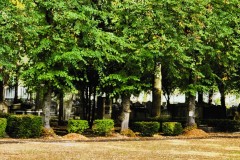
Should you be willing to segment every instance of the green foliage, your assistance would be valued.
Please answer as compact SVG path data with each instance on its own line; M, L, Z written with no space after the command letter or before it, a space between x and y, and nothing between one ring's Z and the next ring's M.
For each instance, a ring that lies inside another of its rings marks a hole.
M152 136L157 133L158 133L160 128L160 124L157 122L134 122L133 125L133 130L136 132L141 132L139 133L143 136Z
M8 117L7 122L7 128L6 130L9 136L16 138L30 138L39 137L41 136L42 128L42 119L40 116L28 115L12 115Z
M7 125L7 119L5 118L0 118L0 137L3 137L5 134L6 129Z
M98 135L106 135L104 136L111 134L111 133L114 128L114 121L111 119L101 119L103 120L98 119L94 121L92 128L93 132Z
M85 130L89 128L88 121L84 120L78 120L70 119L69 121L68 119L68 124L67 129L69 133L80 133L80 134L84 132Z
M177 122L164 122L162 128L163 133L166 135L173 136L181 134L183 131L183 129L181 123Z
M202 124L206 124L211 127L216 127L217 130L223 132L234 132L239 131L240 127L240 121L235 120L223 119L206 119L208 120L204 120L203 119Z
M8 81L20 77L23 83L32 91L38 91L41 85L43 89L50 88L56 90L76 92L81 86L86 86L86 88L111 95L118 95L126 93L138 93L142 90L150 90L155 61L162 62L163 88L164 94L169 96L176 88L180 88L183 92L195 95L197 91L207 91L214 86L218 85L220 89L239 90L239 76L240 72L239 63L239 43L239 4L238 0L226 1L192 1L188 0L180 1L161 1L153 0L149 1L129 0L124 1L114 0L95 1L57 0L50 1L40 0L23 0L15 1L5 0L0 2L0 57L0 80ZM14 73L16 69L20 69L19 73ZM191 77L193 82L188 81Z

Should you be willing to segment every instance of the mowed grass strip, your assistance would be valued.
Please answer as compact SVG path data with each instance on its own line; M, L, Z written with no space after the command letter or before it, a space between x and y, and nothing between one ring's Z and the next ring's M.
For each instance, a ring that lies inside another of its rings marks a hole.
M86 159L87 160L91 159L102 160L115 160L127 159L136 160L157 160L161 159L165 160L180 159L186 159L203 160L201 159L222 160L231 159L236 160L240 159L240 139L236 138L218 138L213 139L183 139L151 141L127 141L105 142L75 142L71 141L67 142L41 142L9 143L4 143L0 144L0 155L1 159L24 160L30 160L34 159L39 160L44 159L53 160L82 159L80 160Z

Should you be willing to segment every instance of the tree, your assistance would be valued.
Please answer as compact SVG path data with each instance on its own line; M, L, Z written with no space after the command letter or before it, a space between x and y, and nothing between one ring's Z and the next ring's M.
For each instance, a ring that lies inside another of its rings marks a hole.
M221 95L221 103L222 107L226 107L225 100L225 95L226 91L230 89L229 87L231 83L232 76L236 73L238 64L239 52L239 37L238 39L239 31L239 22L238 11L239 7L237 1L233 1L229 2L225 1L214 1L208 5L209 14L208 15L208 21L206 30L207 36L205 43L208 43L212 47L210 51L211 53L210 62L212 71L215 76L215 81L218 87L219 91Z
M0 19L1 23L0 28L0 57L1 55L0 70L1 74L0 79L0 102L2 102L4 98L3 95L3 91L4 85L13 85L17 86L18 82L18 78L20 74L20 68L23 61L25 47L24 42L24 38L27 33L23 28L24 25L26 20L24 16L24 5L18 1L4 1L0 3L0 15L1 13ZM15 87L15 101L16 103L17 93L17 87Z
M46 2L41 0L37 0L28 5L28 10L31 11L28 16L35 20L31 25L33 33L31 38L30 36L28 40L33 44L27 47L27 51L29 60L28 65L23 75L26 84L33 87L33 89L37 89L37 86L41 86L45 88L43 108L45 116L45 127L49 129L49 120L50 102L52 93L67 92L76 92L78 87L77 83L84 87L82 91L87 101L87 108L88 116L87 118L91 124L94 119L94 108L90 98L92 95L96 95L96 91L98 83L98 78L106 60L108 61L118 59L119 54L116 48L122 45L121 39L111 33L104 30L100 27L100 23L105 20L106 12L97 10L96 4L89 1L56 1Z

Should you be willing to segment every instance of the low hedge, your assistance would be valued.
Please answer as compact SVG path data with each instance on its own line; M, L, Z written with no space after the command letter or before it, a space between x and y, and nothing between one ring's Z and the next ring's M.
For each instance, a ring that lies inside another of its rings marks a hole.
M165 135L172 136L178 135L182 134L183 130L181 123L177 122L164 122L162 125L162 131Z
M111 134L111 133L114 128L114 121L111 119L98 119L94 121L92 128L93 132L98 135L103 135L105 136Z
M40 116L28 115L10 115L7 120L7 128L6 130L8 134L10 137L19 138L31 138L40 137L42 132L42 127L43 127L42 123L42 119Z
M0 118L0 137L3 137L5 134L7 123L7 119L5 118Z
M205 124L210 127L215 127L218 131L225 132L235 132L240 130L240 121L227 119L205 119L207 120L202 120L202 124Z
M70 119L68 122L68 124L67 129L69 133L80 133L80 134L84 132L85 130L89 128L88 121L86 120L78 120Z
M158 133L160 126L161 125L157 122L134 122L133 125L133 130L136 132L140 132L141 136L153 136L154 134Z

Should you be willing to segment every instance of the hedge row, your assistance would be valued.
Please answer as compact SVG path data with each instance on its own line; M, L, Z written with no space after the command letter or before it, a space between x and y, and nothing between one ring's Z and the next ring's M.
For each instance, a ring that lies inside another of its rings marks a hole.
M168 135L173 136L182 134L183 130L181 123L177 122L164 122L162 128L163 133L166 135Z
M203 119L202 124L205 124L209 126L210 127L214 127L218 130L216 131L227 132L235 132L240 130L240 121L236 120L222 119L206 119L208 120L204 120Z
M42 132L42 119L40 116L28 115L10 115L7 120L7 126L6 131L10 137L19 138L31 138L40 137Z
M157 122L134 122L133 125L133 131L138 132L143 136L152 136L157 133L159 132L160 124Z
M0 118L0 137L4 136L6 131L9 136L16 138L29 138L40 137L42 132L42 118L38 116L30 115L9 115L4 118ZM140 122L133 122L130 128L132 128L134 132L139 132L141 136L152 136L158 132L162 132L166 135L178 135L183 132L183 128L181 122L165 122L161 121L161 123L154 121L150 121L146 122L142 121ZM218 131L229 132L239 131L240 127L240 121L224 119L211 119L207 120L203 120L201 124L207 124L208 126L215 127ZM94 121L92 128L93 132L98 135L107 135L111 133L114 128L114 121L111 119L100 119ZM88 122L85 120L69 120L67 129L69 133L82 133L89 128Z
M100 135L107 135L111 133L114 128L114 121L111 119L98 119L94 121L92 128L92 130L95 134ZM71 133L82 133L87 129L89 128L88 121L84 120L72 120L72 119L68 121L68 132Z
M131 128L132 128L134 132L139 132L141 136L152 136L157 133L159 132L160 127L160 123L156 122L134 122ZM114 128L114 121L111 119L105 119L101 120L95 120L92 127L92 130L95 134L100 135L107 135L111 133L111 132ZM166 135L177 135L181 134L183 130L182 127L181 123L175 122L165 122L167 123L163 123L163 133ZM87 121L83 120L69 120L68 125L68 132L81 133L85 131L88 128Z
M68 121L68 125L67 129L69 133L80 133L80 134L84 132L85 130L89 128L88 121L86 120L77 120L71 119Z
M5 131L7 126L7 119L5 118L0 118L0 137L3 137L5 135Z

